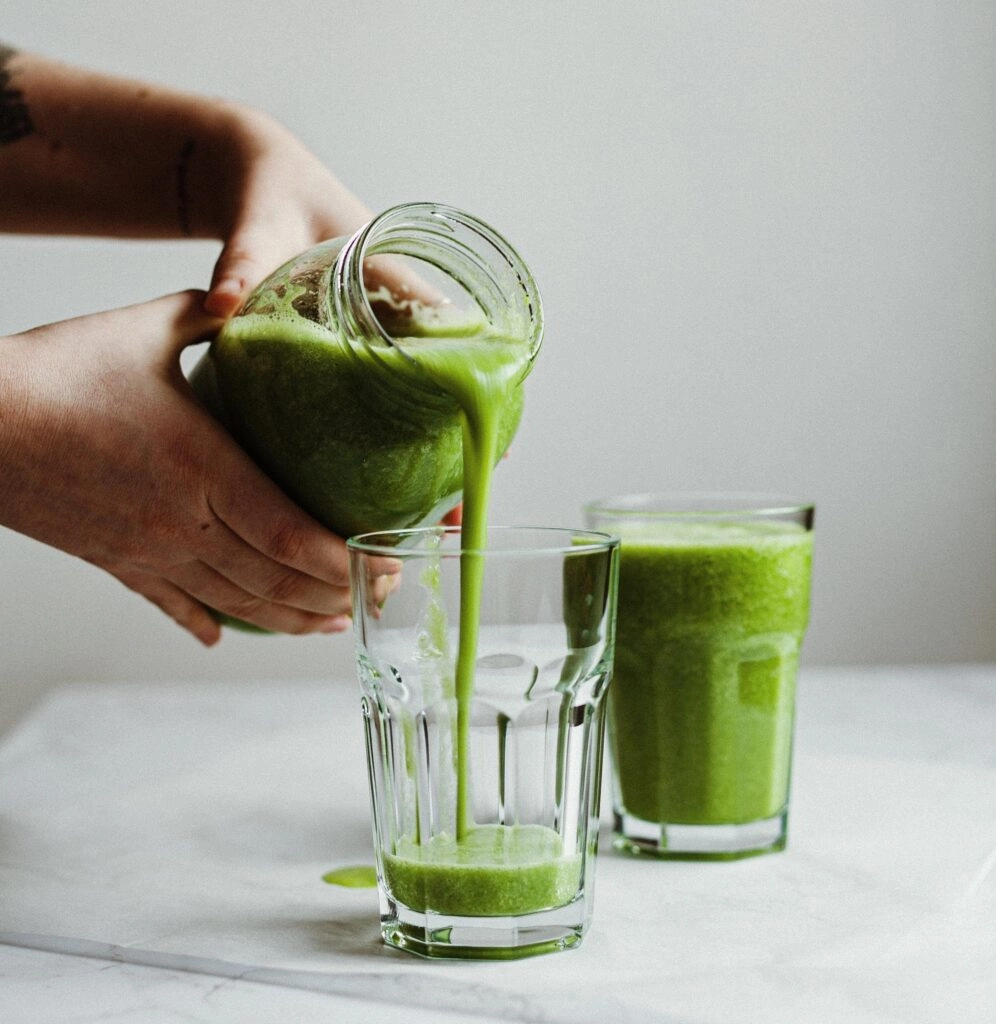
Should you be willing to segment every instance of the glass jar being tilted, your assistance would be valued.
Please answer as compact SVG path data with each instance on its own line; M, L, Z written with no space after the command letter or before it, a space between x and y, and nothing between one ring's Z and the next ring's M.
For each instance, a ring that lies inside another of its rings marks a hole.
M304 509L340 536L433 523L460 501L463 480L461 404L453 385L461 376L492 372L498 363L518 380L496 412L500 455L516 432L522 410L522 381L529 372L543 335L541 301L530 271L512 247L490 227L468 214L440 204L416 203L390 208L351 236L325 242L283 265L253 291L238 313L226 323L190 376L194 391L265 472Z

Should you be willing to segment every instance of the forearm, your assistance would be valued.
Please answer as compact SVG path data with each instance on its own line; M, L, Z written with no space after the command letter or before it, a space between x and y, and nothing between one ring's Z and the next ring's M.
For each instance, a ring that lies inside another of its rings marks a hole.
M226 197L234 192L234 179L256 134L272 130L263 118L236 105L72 67L31 54L17 52L0 44L0 231L148 237L222 237L235 211L225 209Z

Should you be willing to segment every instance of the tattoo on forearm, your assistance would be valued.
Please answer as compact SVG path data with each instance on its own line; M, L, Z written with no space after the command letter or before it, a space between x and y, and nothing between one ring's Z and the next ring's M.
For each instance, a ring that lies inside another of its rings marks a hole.
M180 229L184 236L190 237L192 233L189 211L189 198L187 178L188 165L195 148L195 142L191 139L186 142L181 151L177 161L175 178L176 182L177 204L177 212Z
M0 43L0 145L10 144L34 132L34 126L23 93L11 85L12 76L8 66L10 62L18 54L16 49Z

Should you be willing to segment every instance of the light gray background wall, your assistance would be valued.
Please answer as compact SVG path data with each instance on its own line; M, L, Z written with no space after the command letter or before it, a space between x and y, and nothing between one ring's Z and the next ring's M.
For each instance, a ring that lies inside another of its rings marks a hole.
M496 482L494 521L574 524L589 497L636 489L772 489L810 495L819 505L814 617L806 654L812 664L996 659L996 410L996 6L990 0L802 2L354 2L45 2L6 0L0 36L26 50L256 104L282 119L375 208L426 197L465 207L497 226L524 253L545 295L548 330L520 435ZM9 721L48 685L78 679L350 676L350 639L230 637L205 652L159 613L98 570L0 530L0 722ZM216 245L0 238L0 334L208 282Z

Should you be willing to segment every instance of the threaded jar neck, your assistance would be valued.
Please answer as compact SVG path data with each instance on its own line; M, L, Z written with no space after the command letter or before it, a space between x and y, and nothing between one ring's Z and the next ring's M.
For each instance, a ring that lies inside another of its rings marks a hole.
M364 271L368 258L380 256L408 257L434 267L458 286L474 316L480 318L482 343L488 336L522 340L529 353L523 376L528 373L541 343L543 325L541 300L534 279L520 256L502 236L470 214L442 204L424 202L399 205L380 214L347 240L328 279L328 313L349 345L365 348L367 355L376 357L378 350L396 349L417 366L418 360L416 347L388 332L373 310Z

